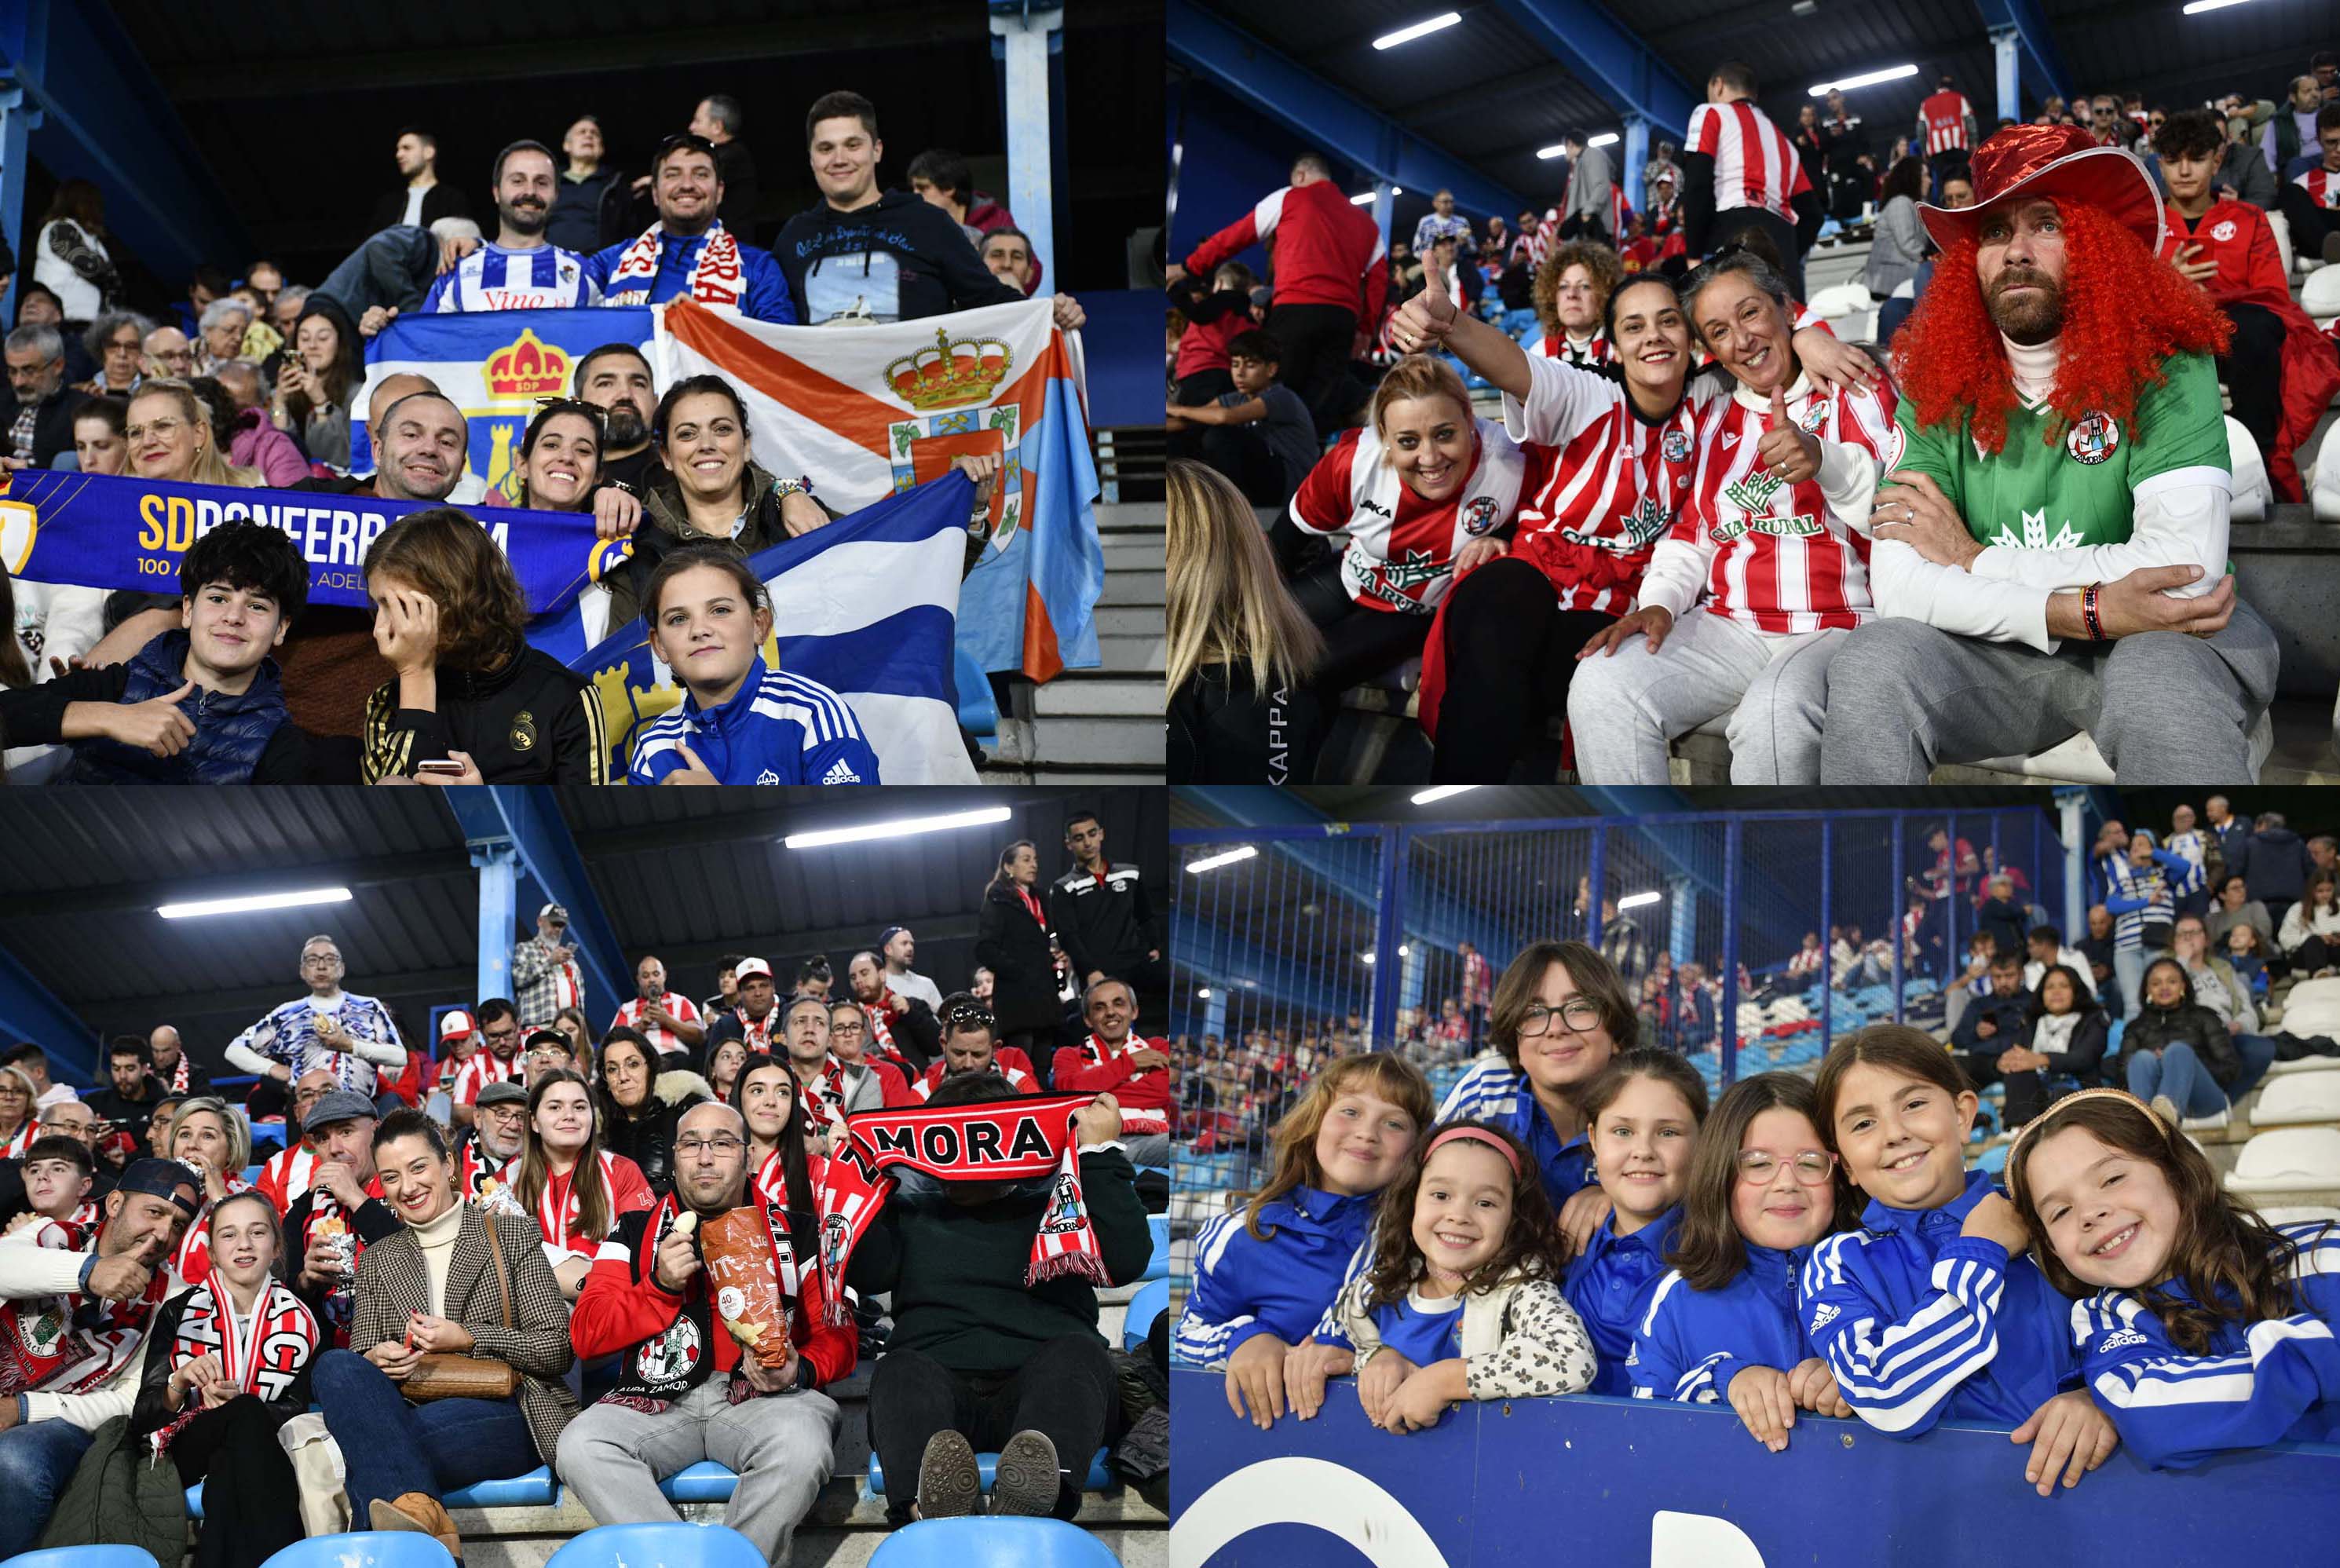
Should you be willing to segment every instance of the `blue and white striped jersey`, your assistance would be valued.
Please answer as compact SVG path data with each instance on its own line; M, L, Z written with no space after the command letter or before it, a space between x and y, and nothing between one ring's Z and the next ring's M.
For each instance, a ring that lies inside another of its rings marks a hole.
M455 268L435 278L421 309L426 314L591 306L601 303L600 292L587 273L583 256L549 244L525 250L508 250L486 242L460 260Z
M1536 1099L1527 1075L1498 1056L1477 1060L1454 1086L1438 1109L1438 1125L1468 1118L1502 1126L1526 1144L1537 1161L1548 1196L1555 1210L1593 1180L1589 1140L1582 1132L1563 1143L1546 1112Z
M1304 1186L1263 1206L1260 1224L1265 1241L1250 1235L1242 1209L1213 1218L1202 1228L1195 1245L1195 1283L1174 1334L1174 1352L1181 1361L1196 1365L1221 1365L1246 1340L1265 1332L1292 1345L1308 1338L1328 1315L1353 1260L1361 1256L1373 1217L1378 1195L1340 1196Z
M2077 1364L2067 1325L2067 1304L2028 1255L2011 1258L1998 1243L1959 1234L1967 1216L1994 1187L1989 1174L1969 1172L1964 1193L1940 1208L1910 1212L1871 1202L1862 1215L1863 1229L1828 1236L1814 1245L1802 1275L1800 1308L1805 1333L1835 1374L1842 1396L1869 1424L1895 1436L1917 1436L1945 1415L2014 1427L2077 1378Z
M2155 849L2150 863L2141 868L2131 863L2126 852L2102 857L2095 865L2097 899L2114 918L2116 948L2141 948L2143 928L2149 924L2174 924L2176 898L2194 890L2203 880L2202 867L2166 849Z
M2070 1328L2092 1395L2111 1418L2123 1443L2151 1466L2178 1468L2198 1464L2222 1452L2283 1441L2340 1442L2340 1343L2334 1327L2340 1319L2340 1228L2312 1222L2278 1227L2298 1248L2290 1273L2295 1309L2289 1315L2247 1324L2221 1322L2205 1355L2177 1350L2158 1316L2135 1292L2110 1288L2071 1305ZM2171 1282L2161 1292L2184 1304L2195 1301L2181 1282Z

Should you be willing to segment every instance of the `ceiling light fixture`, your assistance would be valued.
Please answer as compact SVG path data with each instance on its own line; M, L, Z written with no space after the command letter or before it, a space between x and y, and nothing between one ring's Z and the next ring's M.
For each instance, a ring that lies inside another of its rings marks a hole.
M1411 798L1413 803L1418 805L1433 803L1479 788L1472 785L1452 785L1430 788L1414 793Z
M163 905L154 911L164 919L175 919L301 907L309 905L344 902L353 897L345 886Z
M1256 857L1258 851L1255 846L1245 845L1188 863L1185 868L1193 873L1201 873Z
M1907 64L1828 83L1814 85L1809 90L1812 97L1820 97L1831 91L1848 91L1864 86L1917 75L1919 67L1914 64Z
M801 849L1005 822L1012 817L1008 808L997 806L949 814L903 819L868 824L787 835L782 841L789 849Z
M1458 24L1462 19L1459 13L1451 11L1375 38L1372 46L1377 50L1385 50Z

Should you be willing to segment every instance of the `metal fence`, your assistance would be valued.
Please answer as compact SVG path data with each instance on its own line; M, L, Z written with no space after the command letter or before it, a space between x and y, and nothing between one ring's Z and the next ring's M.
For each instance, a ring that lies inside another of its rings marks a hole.
M1983 811L1754 810L1555 820L1174 829L1172 1032L1182 1067L1174 1218L1174 1287L1183 1287L1185 1236L1231 1193L1256 1184L1269 1131L1330 1055L1401 1048L1425 1068L1442 1097L1480 1047L1484 1018L1463 1006L1470 951L1497 977L1517 951L1538 940L1576 937L1603 947L1640 1002L1644 1038L1690 1057L1716 1091L1748 1072L1812 1069L1828 1041L1869 1020L1938 1023L1944 989L1962 982L1978 925L2066 926L2066 850L2045 808ZM1981 902L1998 871L2013 878L2015 911Z

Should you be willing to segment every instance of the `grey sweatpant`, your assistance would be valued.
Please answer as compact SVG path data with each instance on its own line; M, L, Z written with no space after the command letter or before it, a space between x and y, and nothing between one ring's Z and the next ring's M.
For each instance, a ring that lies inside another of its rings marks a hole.
M1788 636L1759 633L1700 607L1680 617L1655 655L1637 635L1611 653L1594 654L1580 664L1569 686L1568 710L1579 776L1587 784L1667 784L1670 740L1728 712L1733 784L1808 784L1819 781L1820 730L1830 658L1850 633L1840 629Z
M2173 632L2144 632L2104 646L2067 640L2056 653L1958 636L1910 619L1881 618L1855 630L1829 674L1821 779L1828 783L1925 783L1935 765L2038 754L2085 729L2123 785L2252 781L2247 737L2276 690L2278 653L2273 631L2246 604L2237 601L2228 626L2207 640Z
M788 1568L794 1531L833 1469L833 1445L842 1415L836 1403L817 1390L798 1390L727 1404L727 1378L716 1373L656 1415L610 1402L591 1405L567 1425L558 1442L558 1471L600 1523L679 1522L680 1515L659 1490L659 1481L705 1459L724 1465L739 1476L722 1523L748 1537L776 1568Z

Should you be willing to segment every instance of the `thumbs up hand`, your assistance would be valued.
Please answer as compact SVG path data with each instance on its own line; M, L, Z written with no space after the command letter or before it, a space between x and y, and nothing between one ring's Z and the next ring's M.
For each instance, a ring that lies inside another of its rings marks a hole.
M1447 292L1443 270L1433 264L1424 269L1424 288L1399 308L1393 322L1393 338L1401 349L1408 353L1423 352L1443 342L1459 317L1460 311Z
M1770 407L1764 432L1757 445L1759 460L1788 483L1801 483L1815 477L1819 470L1821 454L1819 439L1800 429L1790 415L1782 390L1775 387L1770 393Z

